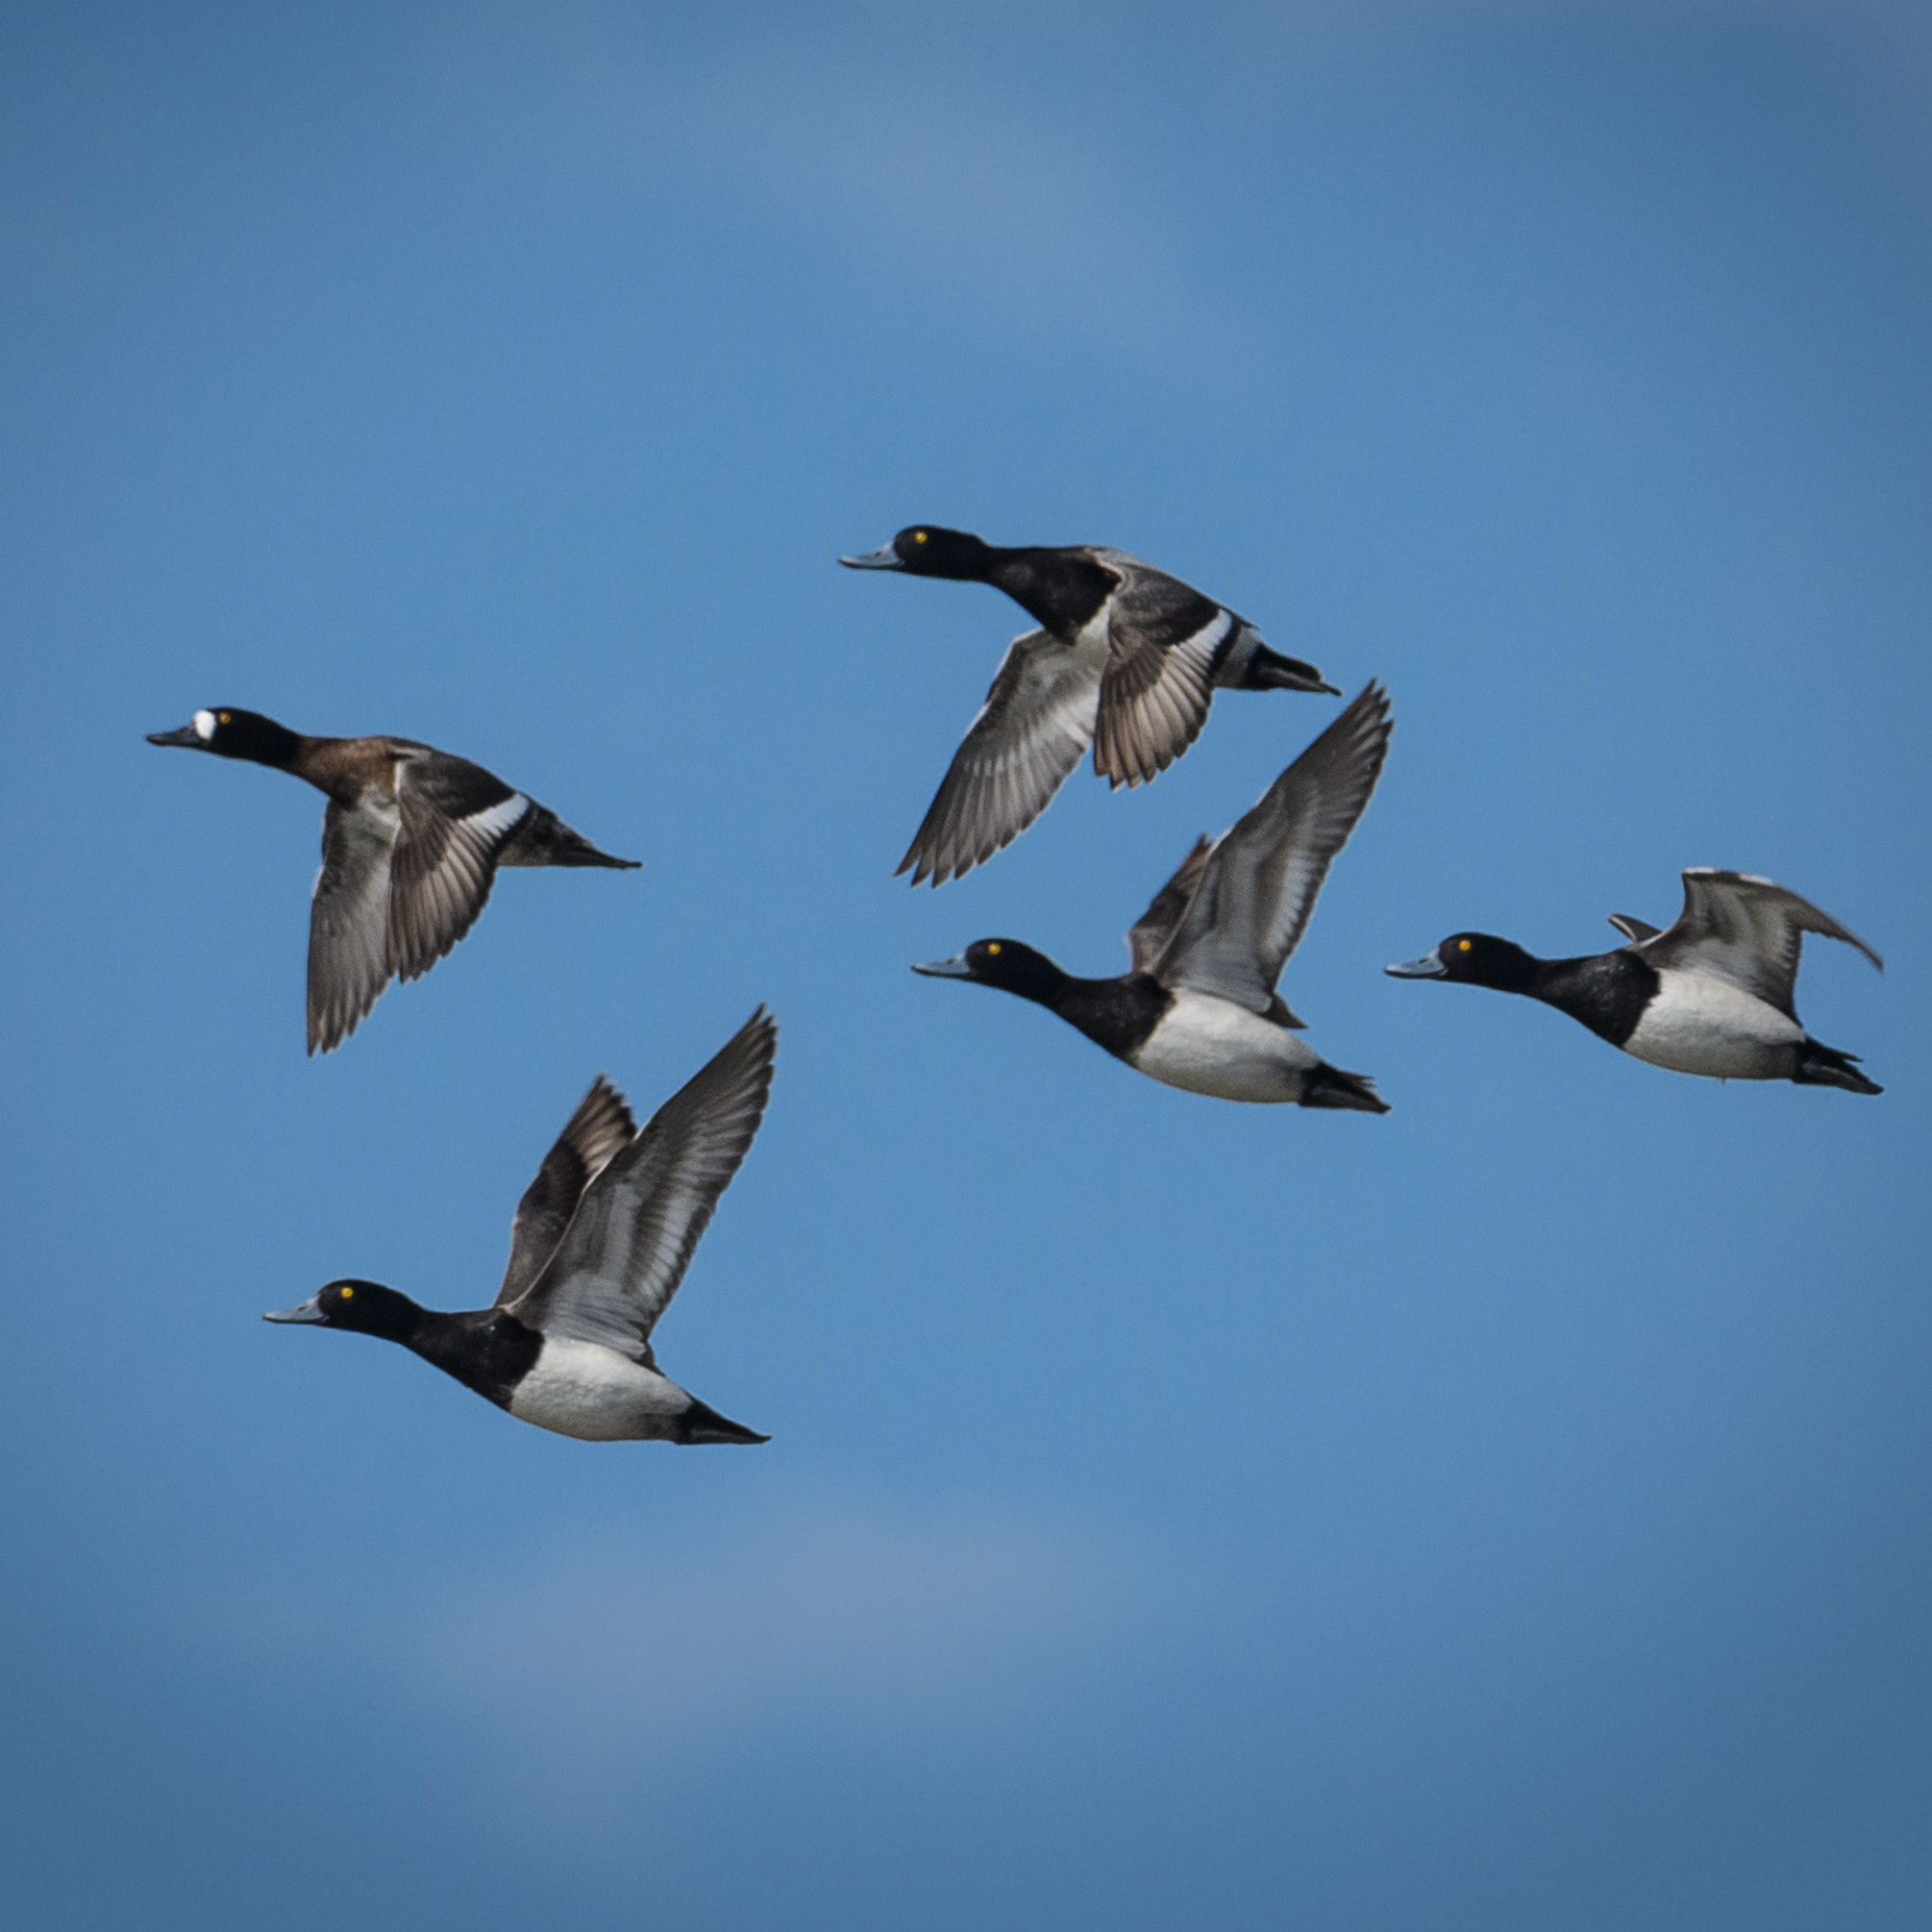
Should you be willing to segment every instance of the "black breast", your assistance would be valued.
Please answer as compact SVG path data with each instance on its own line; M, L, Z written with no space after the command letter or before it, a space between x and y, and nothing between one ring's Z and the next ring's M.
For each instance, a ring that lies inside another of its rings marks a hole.
M500 1406L507 1407L518 1383L533 1365L542 1347L542 1337L516 1319L496 1309L435 1316L426 1323L411 1346L417 1354Z
M1003 554L989 580L1023 607L1044 629L1068 642L1093 618L1118 585L1114 574L1078 553L1040 548L1022 548Z
M1571 1015L1605 1040L1621 1048L1628 1040L1661 983L1657 970L1636 953L1621 950L1582 958L1542 962L1530 991L1537 998Z
M1107 1052L1124 1059L1144 1044L1173 1003L1173 995L1147 974L1132 973L1114 979L1074 980L1053 1010Z

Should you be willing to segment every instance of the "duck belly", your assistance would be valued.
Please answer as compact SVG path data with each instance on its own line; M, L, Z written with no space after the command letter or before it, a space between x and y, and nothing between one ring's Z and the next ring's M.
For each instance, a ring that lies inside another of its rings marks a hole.
M677 1437L679 1419L691 1404L687 1394L660 1374L598 1344L547 1336L536 1361L518 1383L508 1405L512 1416L545 1429L584 1440L633 1440Z
M1801 1027L1771 1004L1724 981L1697 973L1668 969L1660 974L1659 990L1647 1006L1622 1050L1636 1057L1671 1070L1718 1078L1788 1078L1796 1064L1796 1049L1804 1036Z
M1307 1072L1319 1064L1319 1057L1291 1031L1226 1000L1181 990L1146 1041L1127 1057L1135 1069L1166 1084L1215 1098L1260 1103L1291 1103L1301 1097Z

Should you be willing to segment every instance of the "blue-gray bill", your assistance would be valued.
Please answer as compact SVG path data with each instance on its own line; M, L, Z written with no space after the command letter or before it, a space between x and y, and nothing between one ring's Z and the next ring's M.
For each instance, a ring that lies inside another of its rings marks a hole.
M319 1293L299 1305L278 1311L265 1312L261 1319L270 1323L285 1324L320 1324L327 1319L320 1306Z
M913 962L911 971L929 977L972 978L972 970L963 954L943 960L929 962Z
M903 560L889 542L874 552L855 556L843 556L837 560L846 567L864 570L898 570L904 567Z
M147 741L155 746L201 749L205 748L205 741L191 723L173 731L147 734Z
M1418 958L1402 963L1391 964L1385 968L1386 974L1393 977L1414 978L1445 977L1447 970L1440 956L1439 951L1433 951Z

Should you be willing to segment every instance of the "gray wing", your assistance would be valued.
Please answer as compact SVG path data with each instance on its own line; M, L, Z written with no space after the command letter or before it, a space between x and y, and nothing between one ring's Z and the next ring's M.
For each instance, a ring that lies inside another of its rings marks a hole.
M313 891L308 962L308 1053L334 1052L368 1013L390 978L387 937L392 855L402 821L394 804L370 800L351 808L332 799L325 812L322 842L323 860Z
M1649 923L1629 915L1607 915L1608 921L1629 943L1640 944L1657 935L1660 929Z
M1380 776L1392 729L1387 693L1372 681L1209 853L1199 886L1152 971L1161 983L1214 994L1264 1014L1275 1006L1275 984L1303 931L1330 863L1350 836Z
M1151 973L1194 895L1214 842L1208 834L1202 834L1127 936L1130 953L1132 973Z
M1109 610L1109 654L1102 680L1094 755L1095 770L1116 786L1152 780L1194 743L1209 712L1216 664L1242 620L1185 583L1120 553L1099 550L1093 555L1121 579Z
M915 887L929 876L933 887L955 879L1005 847L1038 818L1092 742L1100 681L1098 670L1044 630L1015 637L897 873L912 868Z
M1764 878L1721 869L1693 868L1683 872L1684 908L1674 926L1636 948L1653 965L1705 973L1769 1003L1796 1022L1795 986L1803 934L1810 931L1853 945L1882 971L1883 961L1871 947L1808 901Z
M703 1232L757 1130L769 1094L776 1047L777 1024L761 1007L706 1067L664 1104L588 1186L560 1243L535 1283L508 1309L526 1325L545 1334L602 1344L640 1361L650 1362L649 1335L678 1288Z
M558 1245L587 1187L635 1134L635 1123L623 1096L600 1074L566 1124L521 1200L513 1221L511 1252L496 1305L511 1303L533 1284Z
M488 899L502 849L532 807L529 799L479 766L444 754L404 758L398 765L396 786L402 823L392 860L387 942L390 968L407 981L425 973L467 933Z

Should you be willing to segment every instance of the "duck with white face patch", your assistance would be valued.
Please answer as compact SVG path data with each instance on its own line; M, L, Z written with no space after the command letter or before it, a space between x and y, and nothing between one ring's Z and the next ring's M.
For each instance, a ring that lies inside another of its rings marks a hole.
M323 864L313 888L308 967L308 1052L332 1053L364 1019L392 977L409 980L426 973L468 932L488 899L499 867L591 867L636 870L638 863L603 853L543 806L477 764L414 741L389 736L344 738L306 736L252 710L204 707L178 731L149 734L149 743L261 764L303 779L329 796L323 826Z

